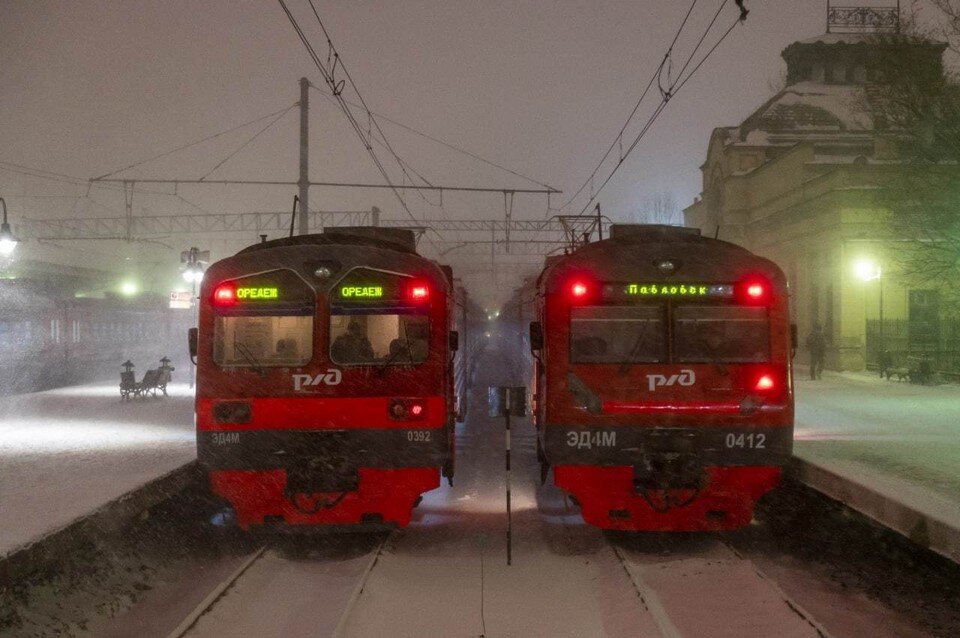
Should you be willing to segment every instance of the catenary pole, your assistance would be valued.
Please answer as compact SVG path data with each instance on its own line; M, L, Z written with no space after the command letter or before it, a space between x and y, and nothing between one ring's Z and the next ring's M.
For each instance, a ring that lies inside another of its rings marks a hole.
M506 494L507 526L507 531L506 535L507 543L507 565L512 565L512 519L511 496L511 423L510 423L512 395L511 394L514 388L506 388L505 399L505 472Z
M298 234L304 235L309 233L309 216L308 193L310 183L308 173L309 151L309 123L308 118L309 82L306 77L300 77L300 123L299 168L299 230Z

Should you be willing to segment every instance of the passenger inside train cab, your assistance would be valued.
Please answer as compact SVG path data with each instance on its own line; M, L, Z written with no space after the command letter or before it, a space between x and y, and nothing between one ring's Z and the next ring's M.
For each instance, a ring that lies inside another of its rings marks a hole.
M375 357L371 343L367 336L365 329L357 319L349 319L345 332L335 337L330 350L331 358L334 362L347 364L373 361Z

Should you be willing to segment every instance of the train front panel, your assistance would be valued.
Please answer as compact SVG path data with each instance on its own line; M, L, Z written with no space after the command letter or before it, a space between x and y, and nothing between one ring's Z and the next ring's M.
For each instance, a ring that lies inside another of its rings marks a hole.
M252 273L252 261L238 256L213 265L207 274L201 294L197 403L198 459L209 474L213 491L231 504L242 527L264 524L349 526L405 526L422 493L438 487L442 470L452 470L453 401L449 394L449 288L443 273L429 261L408 254L368 265L304 268L318 260L303 247L285 248L259 254L255 265L271 262L267 269Z
M793 401L788 293L782 273L768 261L723 250L710 257L711 246L699 247L706 267L697 268L697 260L687 259L682 274L665 276L650 267L665 255L677 255L676 249L646 247L652 257L625 257L618 268L605 269L606 260L580 259L548 271L542 281L538 333L544 334L537 374L538 431L541 453L553 468L555 484L575 497L587 522L607 529L688 531L737 528L750 523L755 502L779 482L781 468L792 451ZM611 252L624 249L612 244Z

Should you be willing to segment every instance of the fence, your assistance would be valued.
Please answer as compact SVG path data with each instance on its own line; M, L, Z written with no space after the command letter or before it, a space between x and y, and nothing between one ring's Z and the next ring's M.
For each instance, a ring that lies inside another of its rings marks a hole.
M927 322L920 322L901 319L883 320L882 348L889 353L892 367L909 367L911 358L928 357L932 363L934 370L949 374L960 374L960 319L955 318L947 321ZM881 350L880 321L876 319L866 321L866 366L876 370L879 366L879 354Z

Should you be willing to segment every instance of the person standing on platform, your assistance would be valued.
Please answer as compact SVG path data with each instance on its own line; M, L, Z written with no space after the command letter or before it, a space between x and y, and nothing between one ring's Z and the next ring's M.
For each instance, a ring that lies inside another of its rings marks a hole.
M810 373L812 381L820 379L824 365L826 342L820 323L814 325L813 331L808 336L806 342L810 357Z

